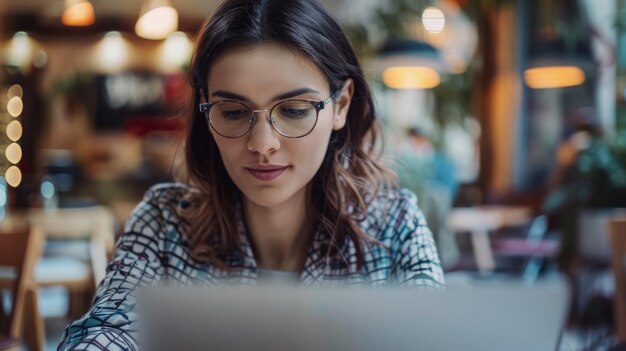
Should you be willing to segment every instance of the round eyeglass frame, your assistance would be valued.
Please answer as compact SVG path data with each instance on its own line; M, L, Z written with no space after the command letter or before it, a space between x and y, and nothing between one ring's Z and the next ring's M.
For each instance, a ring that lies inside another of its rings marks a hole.
M212 130L222 137L234 139L241 137L248 133L253 127L257 121L256 113L263 112L268 112L268 116L266 119L274 131L287 138L301 138L306 136L312 132L316 127L319 116L319 112L332 102L335 97L336 93L330 96L325 100L322 101L306 99L289 99L278 101L270 109L252 109L242 102L234 100L221 100L211 103L212 102L199 103L199 110L204 114L208 124ZM306 102L309 103L315 108L316 112L315 122L309 131L302 135L298 136L290 136L283 133L275 126L275 120L271 118L273 110L279 105L290 101ZM217 130L211 122L210 113L211 108L216 105L225 102L237 103L245 107L250 113L249 127L244 132L237 136L228 136L221 133Z

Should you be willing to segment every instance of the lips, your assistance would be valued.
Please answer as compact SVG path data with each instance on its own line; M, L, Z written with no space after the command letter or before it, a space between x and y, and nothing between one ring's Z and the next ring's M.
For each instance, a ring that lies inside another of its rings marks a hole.
M251 167L246 167L246 170L252 174L256 178L263 181L269 181L273 180L277 178L281 175L287 170L288 166L268 165L256 165Z

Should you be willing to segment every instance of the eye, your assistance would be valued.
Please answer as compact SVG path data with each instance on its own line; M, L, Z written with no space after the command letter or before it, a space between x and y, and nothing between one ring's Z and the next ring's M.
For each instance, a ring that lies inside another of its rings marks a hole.
M307 118L313 115L315 110L312 105L306 102L298 101L289 101L281 104L277 106L276 111L281 117L291 119L302 119Z
M222 102L215 105L211 112L214 116L218 118L232 121L249 118L250 114L246 106L239 103L233 102Z
M228 119L240 119L245 117L248 115L246 110L242 109L237 109L239 110L222 110L220 114L223 118Z
M308 109L296 109L292 108L290 109L281 109L281 114L288 117L293 118L301 118L306 116L308 111L306 110Z

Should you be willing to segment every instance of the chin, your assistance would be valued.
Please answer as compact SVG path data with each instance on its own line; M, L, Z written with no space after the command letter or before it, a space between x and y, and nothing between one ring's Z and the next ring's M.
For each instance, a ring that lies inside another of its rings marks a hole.
M263 189L247 189L242 192L246 199L258 206L268 208L276 207L281 205L288 201L296 192L285 189L269 188Z

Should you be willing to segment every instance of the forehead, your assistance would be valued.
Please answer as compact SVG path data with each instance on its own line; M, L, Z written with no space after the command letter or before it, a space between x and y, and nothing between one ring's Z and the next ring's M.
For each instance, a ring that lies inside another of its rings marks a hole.
M224 90L247 96L260 102L267 97L275 96L290 90L306 87L314 88L324 94L328 94L328 82L321 70L305 55L285 46L276 44L261 44L257 45L227 49L217 57L210 68L208 83L209 94L217 90Z

